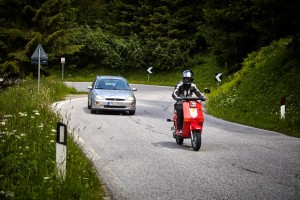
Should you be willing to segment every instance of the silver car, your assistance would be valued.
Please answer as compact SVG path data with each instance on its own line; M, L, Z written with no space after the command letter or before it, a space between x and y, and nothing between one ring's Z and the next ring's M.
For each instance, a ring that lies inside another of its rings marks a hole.
M131 89L126 79L122 77L118 76L97 76L94 80L91 86L88 87L89 90L88 95L88 107L93 115L97 111L118 111L122 112L124 111L128 111L130 115L134 115L136 110L136 99L132 91L137 91L136 87Z

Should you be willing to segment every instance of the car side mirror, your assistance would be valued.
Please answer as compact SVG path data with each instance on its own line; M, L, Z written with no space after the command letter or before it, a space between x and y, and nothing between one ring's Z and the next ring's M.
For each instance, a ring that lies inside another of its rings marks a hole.
M210 92L210 90L206 88L204 90L205 93L209 94Z
M87 89L92 90L92 86L88 86Z
M137 88L132 88L132 91L137 91Z

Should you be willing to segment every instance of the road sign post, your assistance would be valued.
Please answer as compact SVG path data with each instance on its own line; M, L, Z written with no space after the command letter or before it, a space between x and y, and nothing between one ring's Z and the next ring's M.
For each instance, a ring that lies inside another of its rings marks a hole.
M222 80L222 73L216 73L215 79L218 83L218 88L219 86L219 84Z
M150 74L152 74L152 71L151 71L153 67L149 67L147 70L148 74L148 83L150 79Z
M40 70L41 64L43 64L47 65L48 63L48 56L45 52L41 45L39 44L34 52L31 57L31 63L34 64L38 64L38 92L39 94L40 86Z
M41 51L39 47L38 52L38 92L39 94L40 84L40 65L41 61L40 63L41 59L40 60Z

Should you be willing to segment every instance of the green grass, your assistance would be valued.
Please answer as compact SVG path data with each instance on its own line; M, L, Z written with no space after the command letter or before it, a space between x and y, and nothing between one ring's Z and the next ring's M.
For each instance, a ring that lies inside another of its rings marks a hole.
M64 95L75 92L74 90L54 81L42 81L39 95L37 92L37 81L27 80L19 85L0 92L0 199L102 199L105 195L102 185L90 161L84 155L79 147L72 140L70 134L67 147L67 161L66 178L64 182L57 176L55 156L56 146L56 124L61 118L51 110L50 106L52 102L62 99Z
M290 39L285 39L272 43L271 45L251 54L245 60L243 64L243 69L236 73L232 79L210 95L210 100L208 108L208 112L213 115L227 120L261 128L281 132L291 136L300 137L300 81L299 77L300 72L299 61L287 47ZM286 97L286 112L285 119L281 119L280 114L280 102L282 97Z

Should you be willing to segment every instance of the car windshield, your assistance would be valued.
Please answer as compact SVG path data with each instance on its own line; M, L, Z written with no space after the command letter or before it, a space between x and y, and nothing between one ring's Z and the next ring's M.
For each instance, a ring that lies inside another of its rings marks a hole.
M98 89L115 90L128 90L130 89L128 85L125 80L119 79L101 79L97 81L96 86L95 88Z

